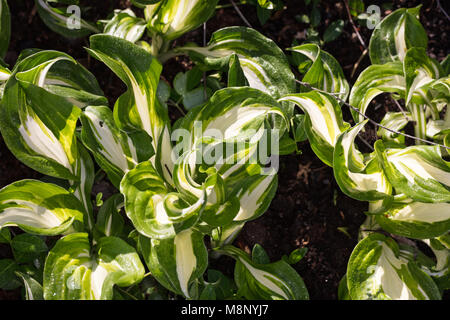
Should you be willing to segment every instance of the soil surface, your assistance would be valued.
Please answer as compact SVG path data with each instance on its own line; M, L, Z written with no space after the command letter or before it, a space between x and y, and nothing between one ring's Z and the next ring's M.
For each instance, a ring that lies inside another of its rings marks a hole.
M279 184L277 193L268 211L260 218L247 224L234 243L248 253L256 242L264 247L272 260L280 259L284 255L299 247L309 248L306 255L295 267L303 278L309 291L311 299L336 299L338 283L346 271L348 259L357 241L358 228L364 220L368 204L351 199L342 193L334 180L333 171L319 160L306 142L298 145L303 154L284 156L280 159ZM5 61L13 66L21 50L28 48L53 49L68 53L89 69L97 78L111 106L125 89L124 84L102 64L90 58L83 47L88 47L88 39L68 40L49 30L40 19L36 12L33 1L17 0L9 2L12 15L12 39ZM329 52L339 61L351 86L361 71L370 64L368 56L363 57L352 78L353 67L365 49L348 20L347 12L343 1L321 1L322 24L318 29L321 35L332 21L343 19L346 23L343 33L337 40L324 45L323 49ZM310 9L300 0L285 1L286 9L275 13L263 27L258 21L255 7L246 4L239 7L243 14L254 28L273 40L283 49L291 47L294 39L301 43L305 38L305 31L309 25L298 22L297 16L308 13ZM450 32L450 25L435 1L407 1L395 0L391 10L401 7L412 7L423 4L420 18L429 38L429 55L440 61L448 54L448 36ZM0 187L21 179L42 177L42 175L21 164L9 151L0 136ZM222 27L245 24L232 6L217 10L215 16L206 23L206 40L210 38L211 34ZM106 18L105 14L113 9L130 7L129 1L97 1L94 7L91 1L81 0L81 5L89 7L83 18L90 21ZM178 71L186 71L193 65L186 57L177 57L166 64L162 76L170 82ZM382 97L374 101L369 115L379 121L386 110L397 110L391 98ZM173 45L180 45L187 42L203 43L203 28L199 28L178 39ZM211 262L211 266L232 274L234 262L225 257ZM354 22L365 45L369 43L371 31ZM19 290L7 292L0 290L0 299L20 299ZM111 193L111 185L105 179L93 192ZM8 247L0 244L0 259L12 256ZM375 138L375 128L368 130L363 138L371 144ZM345 120L350 121L349 110L344 110ZM382 5L385 1L371 0L371 4ZM174 110L171 119L181 116ZM382 16L389 14L390 10L382 10ZM221 1L225 6L229 1Z

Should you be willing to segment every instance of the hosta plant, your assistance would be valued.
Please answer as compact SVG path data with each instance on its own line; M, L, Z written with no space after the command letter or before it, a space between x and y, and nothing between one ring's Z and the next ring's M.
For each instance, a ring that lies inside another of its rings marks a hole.
M137 42L156 56L164 53L169 49L171 42L185 33L198 27L209 19L214 13L218 0L209 1L205 0L135 0L131 1L135 8L124 10L115 10L107 19L94 22L85 21L82 17L82 13L88 8L79 8L79 0L35 0L39 15L43 21L51 30L69 38L77 38L99 33L106 33L133 42ZM144 18L137 17L134 10L144 11ZM140 39L145 35L151 39L151 44Z
M290 126L288 115L289 104L279 103L276 98L293 86L293 76L286 77L285 83L262 84L248 70L257 69L260 62L255 55L242 59L243 69L234 53L232 70L221 70L228 74L229 87L211 86L211 97L187 108L189 112L172 126L168 113L168 84L160 81L162 66L156 57L133 41L137 39L119 36L111 23L104 33L91 36L88 53L111 69L128 87L111 110L94 76L70 56L61 52L44 50L30 50L23 52L10 72L5 69L4 92L0 107L0 131L7 146L21 162L46 176L41 180L24 180L15 182L0 190L0 228L7 244L15 240L7 237L9 227L17 227L42 245L30 251L39 249L42 265L24 269L18 261L1 261L14 271L11 278L15 286L23 279L28 299L98 299L129 298L131 288L148 284L148 279L156 280L152 287L169 296L177 296L189 299L308 299L308 293L302 279L290 265L300 260L297 253L271 264L263 248L256 246L251 256L230 244L246 222L257 218L266 211L277 189L277 176L273 161L278 155L277 145ZM234 280L209 267L209 260L225 254L236 260ZM117 192L103 202L101 194L93 195L91 190L103 171ZM271 50L267 58L274 61L281 56L281 50L268 46L270 41L258 34L258 41ZM177 33L170 35L170 30L161 31L169 42ZM191 27L180 27L179 32L185 32L199 22L192 23ZM250 31L238 28L238 36ZM131 296L142 299L142 292ZM121 12L112 19L121 20ZM248 80L253 87L246 86Z
M427 36L418 19L420 7L409 9L399 9L384 19L373 32L369 48L372 64L360 74L350 92L340 68L330 57L311 45L304 45L291 49L305 57L299 61L313 61L303 79L306 92L284 96L280 100L296 103L305 113L304 128L313 150L322 161L333 168L335 178L343 193L355 199L369 202L368 220L361 228L361 241L355 249L350 259L346 276L342 281L340 293L344 299L439 299L442 291L449 288L449 247L446 239L450 226L450 166L445 158L448 154L448 117L446 107L450 97L448 71L445 61L442 65L426 54ZM377 129L378 138L371 153L360 152L355 140L359 133L366 129L369 120L366 114L372 100L381 93L390 93L393 99L400 100L405 107L396 112L387 112ZM436 260L417 258L426 256L407 238L418 239L428 244L436 255ZM349 107L355 122L353 126L344 120L341 110L344 106ZM407 135L414 141L412 146L404 136L409 122L413 123L414 135ZM344 102L349 94L349 103Z
M218 1L132 0L133 5L144 10L144 19L130 9L116 12L95 24L80 20L80 28L68 29L73 18L65 9L79 1L36 1L39 15L52 30L71 37L89 36L88 55L106 65L127 87L111 107L93 74L72 57L59 51L29 49L22 52L13 67L0 63L0 132L8 148L22 163L45 176L40 180L18 180L0 190L0 242L10 244L15 258L0 260L7 277L0 277L0 287L10 289L23 285L27 299L141 299L145 298L226 299L309 299L303 280L292 266L305 254L300 249L272 263L262 247L256 244L250 254L232 245L247 222L258 218L267 210L278 187L278 156L298 151L297 142L308 139L314 153L332 169L337 183L345 195L369 203L366 222L361 226L360 241L353 252L338 292L341 299L439 299L444 289L449 289L450 167L446 159L450 142L447 106L449 97L448 58L441 65L426 54L427 36L418 19L419 8L399 9L384 19L374 31L369 45L371 64L350 87L337 60L314 42L290 47L291 59L271 40L250 27L228 27L215 31L207 45L188 44L171 49L172 41L203 24L213 13ZM355 141L359 133L368 129L370 101L383 92L404 104L404 109L384 115L371 153L363 153ZM164 63L177 55L188 55L196 65L189 71L175 75L172 84L160 79ZM4 56L9 43L10 17L6 0L1 1L0 57ZM211 267L221 255L235 260L234 279ZM107 178L115 191L106 199L92 192L95 183ZM174 105L185 115L172 123L168 114ZM419 250L419 240L432 249L434 260ZM289 62L293 62L303 76L299 86ZM342 108L349 107L354 121L345 121Z

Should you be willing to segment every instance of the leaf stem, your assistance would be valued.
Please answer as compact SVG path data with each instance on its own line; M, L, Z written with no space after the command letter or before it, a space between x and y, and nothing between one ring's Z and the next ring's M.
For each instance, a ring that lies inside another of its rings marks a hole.
M231 4L224 4L222 5L218 5L216 6L216 10L219 9L223 9L228 8L234 6ZM238 5L236 6L244 5L248 4L248 2L244 0L245 1L241 1L235 5Z
M171 104L170 105L174 106L181 112L184 117L186 114L182 108L180 107L178 103L170 99L167 101Z
M206 76L206 72L203 72L203 77L204 95L204 99L207 100L207 91ZM203 25L203 47L206 47L206 37L207 27L207 23L206 21Z
M132 299L133 300L134 300L138 301L139 299L131 294L127 291L123 289L120 287L116 286L117 289L122 293L126 295Z

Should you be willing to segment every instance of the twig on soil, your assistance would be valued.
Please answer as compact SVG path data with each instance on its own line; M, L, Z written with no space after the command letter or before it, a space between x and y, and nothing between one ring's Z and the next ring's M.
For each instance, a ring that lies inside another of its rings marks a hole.
M348 0L345 0L344 2L349 19L350 22L361 44L366 50L367 48L367 47L358 30L352 18L349 7L348 2Z
M356 71L359 66L361 62L368 53L368 49L366 48L362 53L358 60L357 61L354 66L350 77L351 77L352 80L354 76Z
M364 48L363 52L362 53L357 61L354 66L350 77L351 77L352 80L354 76L357 70L357 69L364 58L368 53L368 49L366 44L359 32L359 31L354 22L351 15L348 3L348 0L345 0L344 2L349 20L361 44Z
M437 0L437 4L438 8L442 11L442 13L446 16L447 20L450 20L450 18L446 11L444 10L440 2L440 0Z
M337 99L337 100L353 110L366 119L375 126L380 127L386 130L395 134L404 136L414 140L416 140L427 144L434 145L450 150L450 147L434 142L404 133L384 126L377 122L373 120L363 113L357 108L348 103L337 96L336 94L325 91L311 86L310 84L296 79L296 82L308 88L308 89L326 93L331 95Z
M244 22L248 27L253 28L252 26L245 17L240 10L236 4L233 0L230 0L230 1L233 6L235 10Z
M28 22L29 26L31 24L33 19L37 12L37 7L35 4L32 10L30 16L29 14Z
M325 165L326 166L317 167L319 168L313 168L309 170L313 172L320 171L330 168L328 167L330 166Z
M358 138L372 151L374 151L374 148L369 144L367 140L366 140L362 137L358 135Z
M409 120L409 118L406 113L405 111L400 104L396 99L392 99L397 106L404 116L406 118Z
M308 172L310 171L310 167L312 163L313 162L308 162L308 163L302 166L299 166L299 169L296 176L298 178L296 179L304 178L302 179L305 185L308 185L308 176L309 178Z

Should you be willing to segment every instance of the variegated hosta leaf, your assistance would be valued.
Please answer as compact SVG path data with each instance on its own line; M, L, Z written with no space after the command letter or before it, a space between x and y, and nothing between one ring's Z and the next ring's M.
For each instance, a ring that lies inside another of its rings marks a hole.
M131 0L131 2L135 5L140 7L144 7L148 5L152 5L157 3L161 1L162 0Z
M402 8L395 11L385 18L381 22L374 31L371 37L369 47L369 51L372 64L383 64L394 61L403 61L405 57L407 50L413 47L419 47L426 48L428 43L427 36L425 30L418 19L420 9L421 5L415 8Z
M427 122L426 133L427 137L430 138L437 140L445 141L447 137L450 133L450 125L448 121L449 120L430 120Z
M133 11L130 8L125 10L115 10L114 17L110 20L104 21L106 24L104 28L103 33L124 39L134 43L140 39L144 33L146 28L146 24L145 20L141 18L137 18Z
M287 58L280 48L272 41L253 29L242 27L229 27L218 30L214 33L207 47L183 47L176 50L189 53L192 58L201 62L214 69L227 70L229 66L229 59L235 55L238 57L240 65L250 87L258 89L273 96L276 99L284 95L294 92L296 87L294 76L290 68Z
M408 123L408 122L411 117L410 113L404 112L406 113L398 112L387 112L384 117L380 124L385 127L393 130L398 131L402 130ZM380 127L377 132L377 135L383 139L383 140L396 142L397 143L404 143L404 138L392 132Z
M11 75L11 71L4 67L0 65L0 84L7 81Z
M44 88L50 92L65 98L70 102L79 107L83 108L89 105L104 105L108 103L108 101L104 95L94 75L92 74L80 64L76 63L72 60L61 60L54 64L45 77Z
M81 120L83 125L81 137L84 143L94 155L97 162L107 174L112 183L118 187L123 176L127 171L135 167L138 163L150 159L154 154L152 147L151 140L147 133L141 130L127 133L118 129L114 121L112 112L107 106L95 106L93 107L87 107L82 114Z
M233 222L227 225L218 227L212 231L212 248L218 248L222 247L226 245L231 245L238 235L244 226L246 222Z
M9 8L7 2L7 0L0 0L0 59L2 59L5 55L8 49L10 40L11 30L11 18ZM1 68L0 70L0 82L1 80Z
M0 111L0 129L8 147L18 159L35 170L47 175L69 180L74 193L83 203L89 215L85 222L92 228L90 192L94 179L93 165L89 155L77 142L75 132L77 121L81 111L77 106L75 99L85 92L88 101L94 96L101 101L106 98L94 94L101 92L93 75L67 55L56 51L40 51L23 59L16 65L11 76L7 81ZM71 97L66 91L60 92L51 92L58 85L70 87L78 93ZM53 85L53 89L48 87Z
M415 201L430 203L450 202L450 167L448 163L442 159L442 155L438 146L412 146L400 149L386 149L382 141L378 140L375 144L375 148L378 160L385 174L389 181L398 193L403 193Z
M450 136L450 110L446 109L445 114L442 119L436 120L429 120L427 123L426 129L426 133L427 137L437 140L439 142L443 142L443 144L447 145L449 136ZM449 97L450 99L450 94Z
M255 170L251 175L246 171L251 169L249 166L244 166L227 177L227 173L221 174L212 168L206 172L208 175L202 184L195 181L194 176L189 173L189 165L186 161L183 168L176 165L174 172L174 180L178 190L187 197L192 197L192 202L201 197L205 188L207 200L200 220L205 222L212 227L218 227L225 226L233 222L242 222L256 219L266 211L275 194L277 187L278 178L275 169L270 172L262 173L261 167L258 172L256 166L250 170ZM188 161L188 157L184 158ZM198 170L195 174L199 174Z
M1 66L1 59L0 62L0 102L3 96L4 89L6 82L9 78L11 74L11 71L6 68Z
M346 100L349 93L349 86L342 69L340 65L332 55L320 49L319 45L313 44L306 44L288 49L290 50L303 55L313 62L308 71L303 77L303 81L308 83L314 87L337 95L341 100Z
M347 280L347 275L345 274L341 279L339 283L338 290L338 300L352 300L350 296L348 291Z
M239 223L256 219L264 213L268 208L276 192L278 184L278 177L275 171L270 174L260 175L253 175L243 181L242 185L238 186L236 196L240 203L240 208L237 214L232 221Z
M120 213L120 211L123 206L123 196L120 194L115 194L106 200L101 207L98 213L97 217L96 226L96 230L100 231L102 235L109 236L120 236L124 226L124 220Z
M86 214L85 210L80 202L76 197L60 187L53 184L32 180L22 180L11 184L0 190L0 228L7 226L17 226L27 232L42 235L56 235L69 232L76 230L83 230L82 222Z
M340 105L335 98L327 94L312 91L307 93L293 94L281 98L280 101L289 101L294 103L300 107L306 114L304 125L305 130L313 150L322 161L329 166L333 166L333 155L334 149L338 136L348 128L349 124L344 122Z
M114 284L123 287L139 283L143 278L145 270L135 249L119 238L113 237L102 237L95 246L95 252L93 254L87 233L75 233L61 238L50 251L45 263L43 284L45 300L112 300Z
M350 104L358 108L361 113L365 113L370 102L379 94L388 92L397 94L405 100L405 105L409 109L412 118L416 123L416 135L423 138L425 137L425 130L426 118L431 114L434 119L439 119L439 103L445 102L442 96L445 95L446 85L444 81L436 81L442 73L440 65L434 60L428 57L424 48L411 48L405 53L404 62L398 61L387 63L383 65L372 65L361 73L352 89L350 96ZM355 121L363 121L363 116L356 111L352 110L352 114ZM435 84L437 91L432 89ZM445 92L442 95L441 89ZM426 106L431 109L425 109Z
M158 34L167 40L173 40L179 37L185 33L198 27L205 22L211 17L215 10L218 0L166 0L152 6L147 10L146 17L148 22L148 26L152 32ZM157 1L151 1L154 3Z
M45 24L53 31L65 37L72 38L79 38L84 37L92 33L100 33L96 26L82 19L81 18L81 12L77 12L77 10L68 10L72 7L65 6L56 8L49 5L50 0L35 0L39 15ZM75 0L73 4L77 4Z
M23 280L24 284L25 292L25 296L26 300L44 300L43 295L43 289L41 284L36 280L29 275L28 274L17 271L16 270L16 275L20 277Z
M370 102L377 96L383 93L390 92L396 93L403 97L405 96L406 84L402 62L397 61L384 64L385 65L371 65L360 74L351 90L349 101L351 105L359 109L361 113L365 114ZM360 122L364 120L364 117L353 110L351 110L353 118L356 122Z
M199 121L202 125L201 131L203 139L208 136L216 138L221 138L225 141L242 140L248 139L249 135L252 130L257 132L264 127L264 122L268 120L269 116L273 114L275 119L272 125L271 129L280 131L279 135L287 129L288 121L279 104L270 96L259 90L247 87L240 88L226 88L216 91L207 104L197 110L193 110L191 117L186 120L183 124L186 129L192 129L195 121ZM216 129L221 135L217 137L213 134Z
M161 64L144 49L128 41L107 35L95 35L90 38L91 44L89 51L93 56L103 62L127 85L128 89L117 101L114 110L114 119L118 127L126 131L144 130L152 139L152 144L156 154L152 162L160 174L167 182L171 184L171 175L173 167L172 152L169 129L170 123L167 110L161 104L156 96L160 73L162 68Z
M280 131L286 127L284 115L275 100L258 90L249 88L228 88L217 91L205 106L191 111L181 124L179 129L185 129L188 133L188 137L191 141L184 146L186 137L175 147L178 152L180 144L186 151L175 167L174 174L174 183L179 192L195 201L202 195L206 186L207 202L201 219L214 227L226 225L235 219L245 221L254 219L264 212L273 197L277 182L276 172L268 170L263 171L259 163L264 161L264 156L270 157L277 152L276 148L279 137L275 135L269 138L265 134L269 132ZM266 125L271 114L276 116L273 125ZM204 175L202 181L194 178L200 175Z
M206 199L206 192L193 203L189 203L181 194L172 192L166 186L163 180L150 162L142 162L133 169L126 173L120 185L120 190L125 199L125 208L127 215L131 220L135 228L143 235L150 238L159 239L173 238L177 234L184 230L188 229L197 223L203 210Z
M249 155L253 154L260 137L259 132L264 131L269 114L276 113L282 120L273 122L276 128L285 126L281 110L273 99L258 90L249 88L231 88L218 91L206 106L192 110L178 127L188 133L179 144L188 143L175 165L173 173L173 180L178 194L171 194L149 163L140 165L126 175L122 182L121 189L127 200L127 192L136 186L140 188L138 192L134 190L130 201L134 201L133 197L140 200L144 199L139 192L147 194L146 202L150 201L155 209L154 218L143 221L144 213L134 209L135 205L128 206L126 199L126 210L131 219L135 219L134 226L143 234L152 238L170 238L189 227L206 221L207 225L201 227L211 229L231 223L239 213L239 220L247 220L254 219L265 211L273 196L276 186L276 172L264 172L258 162L250 163ZM176 200L179 206L184 207L181 212L171 212L174 208L164 204L169 199ZM133 182L126 182L127 176L138 175L138 168L142 168L142 178L149 181L136 183L138 178L132 178ZM206 156L210 146L217 147L211 161ZM240 141L253 140L235 148L236 140ZM224 149L228 144L233 147L230 154ZM276 146L276 140L271 142Z
M418 267L433 279L442 294L445 289L449 287L450 283L450 276L448 266L448 257L450 252L445 245L448 240L447 235L446 235L436 238L421 240L429 246L433 254L425 253L417 246L412 243L409 245L405 243L409 240L403 239L403 241L398 243L400 251L399 256L406 260L414 262Z
M436 263L433 267L429 268L423 268L435 281L439 287L443 290L450 289L450 234L448 233L444 235L436 238L431 239L423 240L432 250L436 258Z
M80 109L62 97L53 94L43 89L48 69L61 60L71 61L70 57L64 54L52 51L42 51L28 57L21 61L15 68L6 85L2 102L0 116L1 116L0 127L4 139L8 147L19 160L35 170L48 175L71 180L79 180L76 170L78 158L79 159L75 134L76 123L81 111Z
M428 91L431 95L433 99L431 102L436 104L439 105L445 105L449 103L450 101L450 76L447 75L439 79L433 81L424 87L424 90L428 90Z
M183 137L183 141L178 143L175 152L180 155L186 150L200 149L203 157L199 159L199 163L204 163L208 166L213 165L221 175L223 179L227 179L232 174L240 171L251 160L255 160L254 165L257 166L258 161L262 161L263 156L257 157L259 150L269 157L273 154L277 154L277 141L287 127L287 121L278 103L269 96L258 90L247 87L243 88L228 88L217 91L205 106L191 110L178 127L190 137ZM272 144L268 145L271 140ZM252 158L254 155L257 159Z
M347 272L347 281L350 297L355 300L431 300L442 299L438 288L432 279L413 262L406 259L400 255L399 247L395 241L378 233L374 233L359 242L353 251L349 261Z
M425 87L433 81L439 78L442 73L441 67L437 61L428 57L425 48L411 48L406 53L404 60L404 72L406 83L405 104L408 105L411 101L417 104L430 104L431 97L427 95L427 91Z
M73 194L82 202L83 206L88 214L88 216L85 221L90 231L93 226L93 211L91 197L91 193L94 182L95 174L94 168L94 164L88 151L80 144L78 144L78 150L80 158L75 169L79 180L70 180L69 183L71 187Z
M446 57L446 58L443 59L440 64L441 64L443 71L443 75L445 76L449 76L450 74L450 56L448 53Z
M406 237L420 239L425 239L437 237L446 233L450 228L450 203L433 203L411 202L410 203L394 204L385 212L381 215L376 215L376 221L385 231Z
M232 257L236 260L235 275L235 280L239 290L239 294L250 300L305 300L309 299L309 294L302 279L294 269L287 263L283 260L267 264L259 264L252 261L246 253L230 245L227 245L218 251L224 253Z
M235 54L234 54L230 57L229 62L228 79L228 87L236 87L247 86L248 84L243 70L240 64L239 57Z
M140 235L139 242L144 258L151 274L165 287L170 290L189 299L194 299L198 298L192 293L191 286L197 279L201 277L206 270L208 263L208 253L203 239L204 235L199 232L192 229L187 229L177 234L174 238L160 240L147 238Z
M184 154L175 165L173 178L174 184L179 192L191 203L195 203L201 198L206 196L205 203L201 218L204 221L210 226L218 226L230 223L239 211L239 202L237 198L226 194L225 183L223 178L214 167L210 167L204 173L199 163L197 164L197 157L202 156L197 149ZM202 181L195 181L197 176L206 176Z
M222 143L229 144L228 147L236 143L243 143L241 147L235 147L236 153L219 152L214 158L216 167L219 172L228 176L232 171L242 167L243 163L234 162L230 160L238 160L242 157L250 158L251 152L255 152L255 146L267 147L268 132L274 140L279 139L287 129L288 122L279 104L268 95L256 89L244 87L242 88L227 88L218 90L204 106L192 110L182 121L180 128L189 131L192 138L189 144L184 141L183 150L189 150L205 140L210 147L215 146L219 149ZM278 141L273 141L274 149ZM231 170L227 174L224 170ZM273 122L268 125L269 120Z
M335 147L333 165L334 175L337 182L343 192L353 198L364 201L386 200L391 197L392 189L391 185L376 161L376 158L372 158L367 161L361 153L356 148L354 141L359 132L362 130L367 121L366 120L347 130L338 137Z

